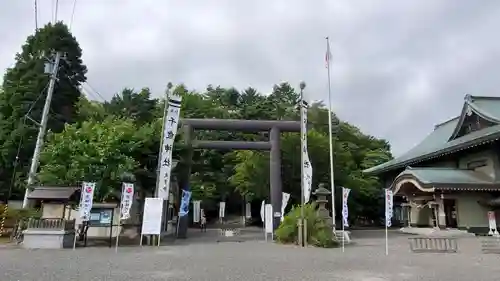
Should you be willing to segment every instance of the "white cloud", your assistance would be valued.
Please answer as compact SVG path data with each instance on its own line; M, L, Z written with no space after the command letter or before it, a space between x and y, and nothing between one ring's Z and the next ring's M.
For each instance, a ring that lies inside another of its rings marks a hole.
M292 0L217 1L115 0L78 0L72 30L84 52L83 58L89 69L89 83L104 96L109 97L124 87L150 87L157 95L161 95L167 82L185 82L190 88L204 89L209 83L242 88L252 86L267 93L275 82L288 81L296 87L303 79L307 84L306 93L313 99L327 100L327 87L325 63L325 36L331 37L333 107L340 116L358 126L365 132L389 139L396 153L400 153L416 143L432 129L434 124L459 114L465 93L487 95L495 95L497 90L496 74L500 69L500 40L495 38L496 28L500 23L500 4L492 0L481 1L481 6L473 1L376 1L362 0L320 1ZM0 69L11 66L14 56L26 38L34 29L33 1L0 0ZM38 0L40 26L51 19L52 0ZM60 1L58 18L70 22L73 0Z

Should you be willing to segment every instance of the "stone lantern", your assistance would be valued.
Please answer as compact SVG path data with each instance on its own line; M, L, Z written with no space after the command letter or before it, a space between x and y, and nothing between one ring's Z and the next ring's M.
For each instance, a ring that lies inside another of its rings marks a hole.
M313 193L317 198L316 201L318 203L318 207L317 212L318 216L325 221L328 225L333 226L332 218L331 217L329 213L329 210L325 207L328 202L328 196L332 195L331 194L331 191L325 188L323 183L320 183L318 187Z

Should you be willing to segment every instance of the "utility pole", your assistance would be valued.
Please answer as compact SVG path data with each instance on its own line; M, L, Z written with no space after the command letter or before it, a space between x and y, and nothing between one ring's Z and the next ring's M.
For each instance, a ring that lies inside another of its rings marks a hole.
M51 102L56 80L61 56L61 52L57 52L55 58L54 62L49 63L50 67L49 70L51 75L47 95L43 110L36 143L28 176L27 186L25 192L23 203L23 208L26 208L28 205L28 194L31 187L35 180L36 173L37 173L40 155L43 144L46 131L48 118Z

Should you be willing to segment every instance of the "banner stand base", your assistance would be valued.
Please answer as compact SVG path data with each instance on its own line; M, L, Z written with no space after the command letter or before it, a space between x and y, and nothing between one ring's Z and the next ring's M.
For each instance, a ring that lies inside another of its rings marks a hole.
M155 246L159 247L161 242L161 235L141 235L140 240L140 245L141 247L145 245L143 245L144 236L146 236L146 245L149 246Z

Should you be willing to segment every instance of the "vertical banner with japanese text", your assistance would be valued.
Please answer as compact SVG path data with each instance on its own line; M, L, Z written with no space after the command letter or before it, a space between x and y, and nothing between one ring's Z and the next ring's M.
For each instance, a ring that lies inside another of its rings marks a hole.
M342 188L342 213L343 223L343 227L348 227L349 225L348 216L349 218L348 205L348 198L351 190L347 188L343 187Z
M303 173L302 178L303 184L302 184L304 191L304 203L308 203L310 199L311 190L312 186L312 179L313 171L311 163L309 158L307 146L307 125L308 121L307 117L308 109L307 111L308 106L307 102L301 99L300 103L301 117L302 115L301 126L302 126L301 133L301 145L302 157Z
M386 227L391 227L392 223L393 211L393 194L392 190L386 189L385 190L385 211Z
M164 120L162 136L162 144L160 158L162 162L159 163L160 167L158 191L158 198L169 200L171 171L172 167L172 152L176 134L177 134L180 112L182 97L174 93L169 95L168 104L168 108Z
M131 207L133 203L134 197L134 184L132 183L123 183L122 186L122 192L120 208L120 220L124 220L130 218L130 213Z
M191 196L192 192L187 190L182 190L182 194L180 207L179 212L179 217L181 217L186 216L189 212L189 208Z
M222 201L219 204L219 219L221 219L225 217L225 212L226 202Z
M83 222L84 221L89 221L90 219L90 213L92 208L93 202L93 197L95 189L96 184L93 182L83 182L81 191L81 195L79 209L79 215Z
M247 219L251 219L252 217L251 207L251 203L247 202L245 205L245 218Z
M261 204L260 212L260 216L263 223L265 222L265 200L263 200Z
M281 221L283 221L284 220L285 212L286 207L290 198L290 193L288 193L282 192L282 198L281 215Z
M193 223L199 223L201 219L201 200L194 200L193 203Z

